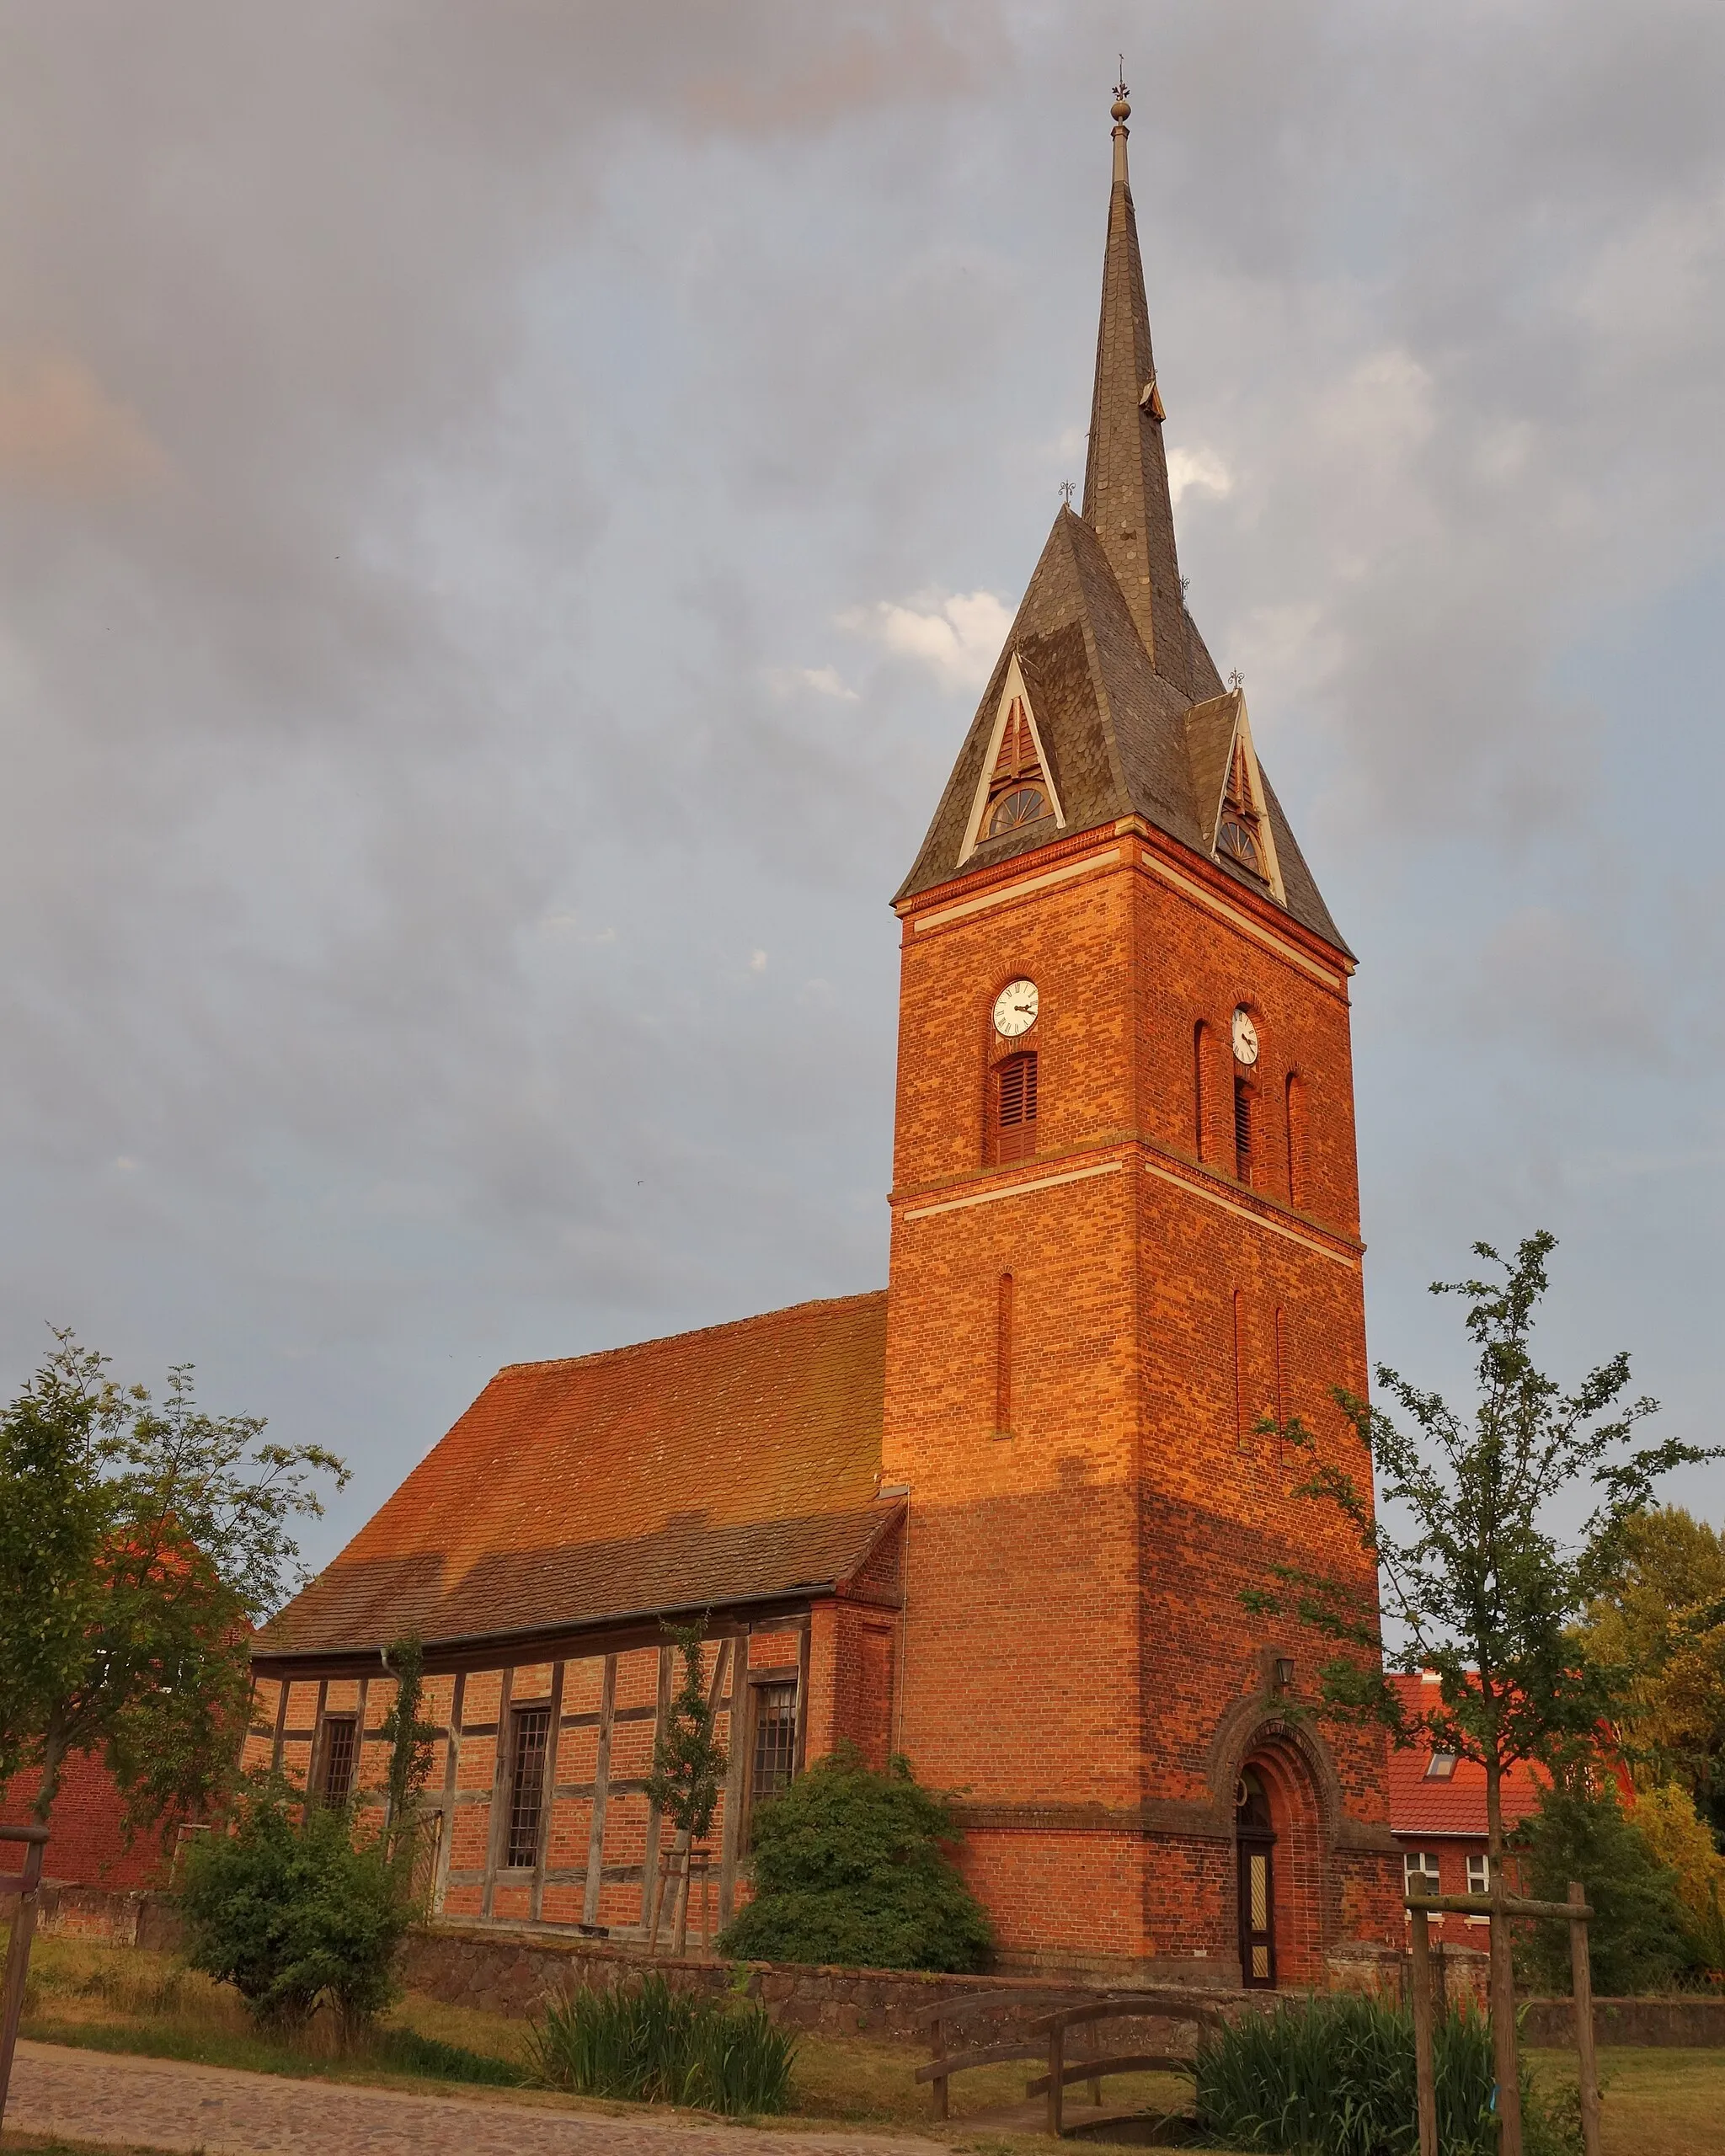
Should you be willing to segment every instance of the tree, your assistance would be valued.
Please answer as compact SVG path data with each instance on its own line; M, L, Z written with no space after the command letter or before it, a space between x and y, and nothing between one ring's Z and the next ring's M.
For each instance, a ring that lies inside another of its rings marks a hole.
M397 1640L387 1652L386 1662L398 1685L394 1700L381 1726L380 1733L391 1745L386 1785L385 1847L389 1859L403 1874L404 1889L410 1877L415 1850L414 1832L419 1803L430 1771L437 1726L419 1719L424 1691L422 1643L415 1632Z
M265 1444L260 1418L206 1414L196 1406L190 1366L174 1368L159 1407L140 1385L122 1390L109 1376L106 1360L56 1331L55 1349L0 1418L0 1781L25 1766L41 1769L35 1816L47 1820L69 1751L101 1753L126 1799L131 1822L207 1808L232 1775L248 1686L248 1634L297 1577L291 1521L321 1511L312 1477L348 1478L342 1463L323 1448Z
M1669 1784L1639 1795L1634 1807L1634 1822L1656 1856L1674 1872L1690 1964L1696 1972L1715 1980L1725 1974L1725 1862L1706 1822L1699 1816L1689 1791L1679 1784Z
M750 1870L756 1897L720 1937L720 1951L729 1956L894 1968L970 1971L985 1965L993 1945L989 1920L950 1859L949 1849L960 1838L950 1799L916 1784L905 1759L896 1758L885 1774L868 1770L853 1746L846 1745L808 1769L753 1815Z
M1725 1842L1725 1539L1680 1508L1662 1508L1626 1522L1621 1562L1589 1607L1583 1635L1594 1657L1633 1672L1617 1710L1616 1732L1620 1749L1644 1790L1675 1781L1686 1788L1717 1838Z
M1611 1777L1572 1768L1543 1790L1540 1806L1514 1830L1526 1886L1535 1898L1562 1902L1570 1880L1584 1881L1594 1915L1588 1927L1593 1985L1599 1996L1625 1996L1663 1988L1673 1981L1688 1957L1677 1876L1652 1847L1637 1817L1625 1813ZM1568 1993L1572 1980L1568 1926L1560 1922L1535 1924L1519 1943L1517 1958L1530 1982L1542 1992Z
M675 1831L674 1851L681 1861L675 1916L675 1951L681 1952L686 1943L689 1882L688 1854L692 1844L708 1835L728 1762L726 1750L715 1736L716 1692L709 1695L702 1659L705 1620L686 1627L661 1627L678 1651L683 1674L670 1703L665 1726L656 1739L647 1790L650 1804L671 1822ZM655 1881L649 1935L656 1944L660 1912ZM734 1643L724 1641L719 1645L720 1668Z
M1530 1341L1556 1239L1544 1231L1524 1239L1509 1261L1483 1242L1472 1248L1495 1277L1434 1284L1432 1293L1467 1299L1466 1330L1477 1353L1477 1402L1466 1416L1381 1364L1375 1379L1409 1425L1338 1387L1332 1395L1373 1459L1385 1510L1335 1461L1316 1458L1300 1493L1338 1513L1376 1565L1381 1601L1346 1579L1277 1565L1275 1588L1247 1592L1247 1607L1268 1613L1288 1606L1338 1650L1319 1672L1324 1711L1343 1719L1376 1719L1401 1746L1419 1742L1479 1762L1484 1769L1492 1891L1502 1892L1503 1781L1519 1762L1537 1761L1556 1775L1587 1754L1621 1700L1630 1673L1590 1654L1576 1624L1621 1570L1631 1522L1648 1510L1658 1479L1672 1468L1720 1456L1675 1439L1638 1447L1633 1433L1657 1403L1628 1399L1629 1360L1621 1351L1567 1392L1534 1364ZM1512 1968L1503 1923L1491 1924L1493 2007L1507 2156L1520 2152ZM1435 1672L1437 1700L1407 1716L1385 1670ZM1558 1513L1578 1491L1592 1505L1578 1531L1564 1535ZM1311 1449L1311 1433L1295 1421L1289 1438ZM1395 1628L1391 1650L1381 1653L1383 1615Z

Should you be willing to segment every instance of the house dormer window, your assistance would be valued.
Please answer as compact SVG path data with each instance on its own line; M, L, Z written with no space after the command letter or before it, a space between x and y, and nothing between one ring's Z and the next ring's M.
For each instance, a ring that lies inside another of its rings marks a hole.
M990 782L983 828L988 839L1010 835L1053 815L1033 734L1023 699L1014 696L1008 710Z
M1236 741L1217 837L1216 855L1261 881L1267 881L1260 834L1260 818L1253 801L1245 742Z

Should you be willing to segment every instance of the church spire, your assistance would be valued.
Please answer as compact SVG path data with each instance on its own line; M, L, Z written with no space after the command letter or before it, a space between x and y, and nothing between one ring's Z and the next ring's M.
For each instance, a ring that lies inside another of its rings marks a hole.
M1113 107L1113 176L1082 515L1097 535L1156 673L1188 698L1193 693L1192 662L1177 555L1162 430L1163 410L1156 380L1127 158L1129 104L1122 73Z

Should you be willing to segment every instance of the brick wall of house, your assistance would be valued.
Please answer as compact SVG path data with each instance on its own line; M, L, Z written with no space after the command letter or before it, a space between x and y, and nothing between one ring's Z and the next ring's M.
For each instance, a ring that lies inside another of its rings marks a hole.
M74 1753L65 1762L49 1822L51 1838L45 1854L45 1877L67 1885L115 1889L147 1887L162 1882L174 1838L172 1826L140 1833L129 1840L126 1833L123 1800L100 1757ZM30 1818L40 1785L40 1773L31 1769L0 1785L0 1817L12 1822ZM16 1857L18 1845L13 1844L4 1862Z
M884 1474L910 1486L901 1689L902 1744L926 1780L968 1790L971 1869L1012 1960L1087 1952L1137 1966L1209 1964L1221 1982L1237 1972L1232 1814L1236 1775L1247 1757L1267 1771L1277 1826L1278 1950L1284 1981L1314 1981L1342 1939L1400 1940L1380 1741L1320 1737L1282 1721L1272 1673L1278 1656L1294 1659L1295 1694L1310 1693L1316 1654L1291 1622L1251 1618L1239 1598L1279 1561L1317 1562L1371 1583L1357 1548L1294 1490L1310 1462L1254 1424L1297 1412L1316 1430L1322 1455L1366 1479L1370 1468L1327 1387L1366 1381L1345 979L1328 953L1182 856L1178 883L1144 867L1156 844L1135 830L1064 844L916 900L904 938ZM1036 1025L1010 1049L1039 1053L1039 1109L1034 1160L991 1168L984 1144L995 995L1019 975L1039 985ZM1230 1016L1243 1003L1258 1023L1253 1176L1235 1176ZM1306 1153L1295 1206L1289 1193L1288 1076L1303 1083ZM999 1435L1001 1276L1012 1277L1009 1435ZM1207 1025L1203 1145L1194 1097L1194 1026ZM1023 894L968 911L970 900L1017 884Z

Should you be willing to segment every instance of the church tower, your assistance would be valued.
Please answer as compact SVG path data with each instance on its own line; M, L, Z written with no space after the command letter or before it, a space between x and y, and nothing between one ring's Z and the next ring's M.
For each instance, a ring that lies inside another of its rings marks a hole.
M1251 1617L1241 1598L1283 1559L1362 1567L1320 1508L1294 1495L1310 1465L1275 1433L1295 1414L1369 1487L1370 1467L1328 1389L1367 1384L1348 1013L1352 961L1258 760L1242 689L1224 683L1183 600L1157 382L1130 184L1124 90L1114 107L1114 164L1083 507L1059 512L916 861L898 897L902 961L883 1486L906 1500L905 1610L894 1740L927 1783L962 1790L971 1879L994 1915L1004 1961L1226 1984L1322 1984L1338 1950L1402 1943L1381 1738L1335 1734L1297 1710L1314 1700L1319 1644L1291 1620Z

